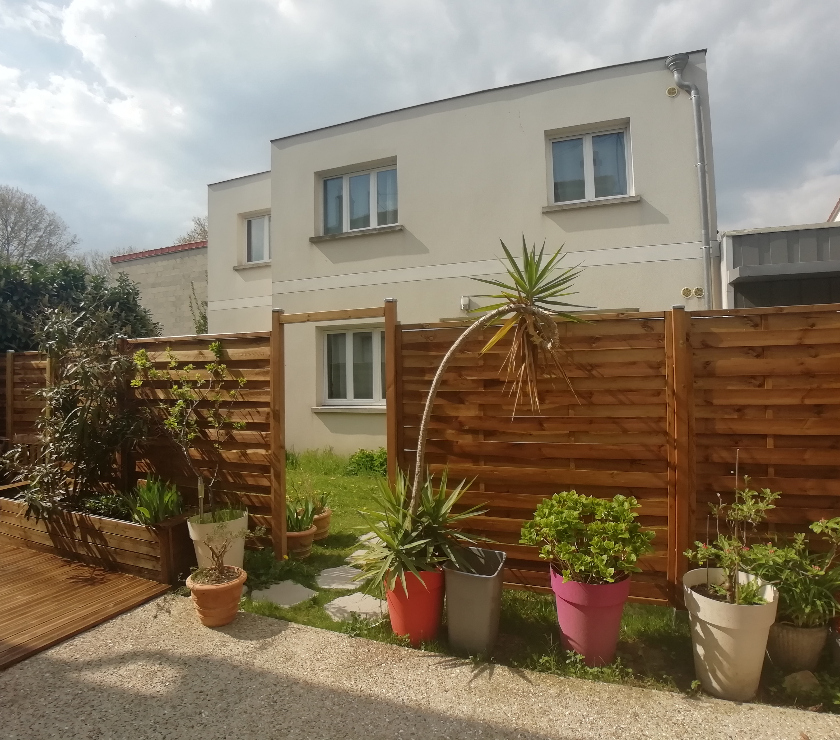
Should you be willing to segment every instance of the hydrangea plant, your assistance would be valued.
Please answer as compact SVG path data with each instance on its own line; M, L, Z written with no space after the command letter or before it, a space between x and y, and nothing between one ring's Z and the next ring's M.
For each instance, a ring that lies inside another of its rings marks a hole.
M565 580L589 584L605 584L617 582L640 570L637 564L639 557L652 550L653 532L644 530L636 519L639 506L635 498L618 495L611 499L602 499L569 491L555 494L552 498L543 500L537 508L532 520L522 527L521 544L540 546L540 557L551 562Z

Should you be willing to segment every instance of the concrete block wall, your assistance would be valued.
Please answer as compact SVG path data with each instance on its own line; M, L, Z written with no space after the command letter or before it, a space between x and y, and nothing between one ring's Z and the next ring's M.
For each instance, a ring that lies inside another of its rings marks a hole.
M195 294L200 302L207 301L207 253L206 242L197 242L189 245L181 245L111 258L111 273L115 277L122 272L139 285L142 304L152 312L154 320L161 324L163 337L195 334L195 329L190 309L191 283L195 284Z

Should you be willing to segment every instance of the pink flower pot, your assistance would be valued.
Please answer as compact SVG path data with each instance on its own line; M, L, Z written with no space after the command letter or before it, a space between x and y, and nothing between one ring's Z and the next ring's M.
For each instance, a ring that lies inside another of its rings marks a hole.
M562 644L565 649L574 651L582 655L587 666L596 667L608 664L614 660L624 605L629 595L630 587L630 578L611 584L594 585L565 580L551 567L551 585L556 597L558 621L562 634Z

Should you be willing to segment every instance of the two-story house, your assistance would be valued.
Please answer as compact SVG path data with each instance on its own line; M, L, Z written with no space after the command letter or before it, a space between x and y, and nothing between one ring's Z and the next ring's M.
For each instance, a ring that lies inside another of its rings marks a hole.
M470 278L501 274L499 239L519 250L522 238L554 250L565 244L565 264L586 266L577 284L579 304L600 309L662 310L679 303L691 308L705 308L710 266L709 234L716 234L705 51L681 55L683 90L662 57L478 92L372 116L271 141L271 170L209 185L208 312L211 333L268 329L272 306L290 313L380 305L386 297L396 298L401 322L422 322L466 316L465 309L479 305L486 288ZM328 446L344 451L384 444L385 427L382 372L382 332L375 321L344 324L301 324L287 327L287 424L289 443L299 449ZM695 112L702 113L709 197L703 202L699 180Z

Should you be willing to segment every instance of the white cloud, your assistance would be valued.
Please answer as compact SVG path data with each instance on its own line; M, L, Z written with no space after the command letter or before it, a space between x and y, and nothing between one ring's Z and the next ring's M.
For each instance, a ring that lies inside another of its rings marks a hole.
M38 195L69 222L87 247L159 246L182 231L205 206L205 183L268 167L268 139L394 108L484 88L708 46L718 204L722 228L763 225L779 218L796 221L824 218L839 195L840 102L825 74L840 66L840 17L833 3L660 0L580 2L445 0L65 0L60 2L0 0L0 155L11 183Z

